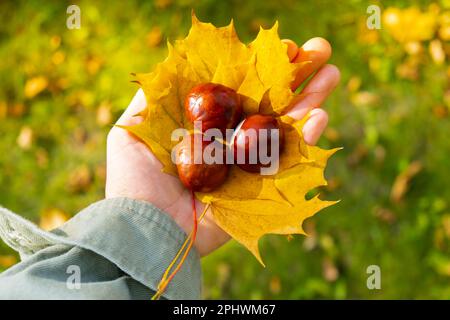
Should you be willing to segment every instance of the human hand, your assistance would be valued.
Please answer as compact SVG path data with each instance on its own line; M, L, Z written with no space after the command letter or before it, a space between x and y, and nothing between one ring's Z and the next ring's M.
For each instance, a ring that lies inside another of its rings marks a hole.
M124 197L147 201L170 215L174 220L188 235L191 231L193 225L192 216L191 193L181 183L178 178L162 172L162 165L147 146L125 130L114 126L108 134L107 145L107 176L105 192L105 198ZM315 144L323 132L328 122L328 114L320 107L338 83L340 79L340 73L336 66L325 64L331 55L331 48L328 42L321 38L314 38L306 42L300 49L292 40L284 40L288 46L288 52L291 62L311 61L296 78L293 90L300 86L312 73L317 72L303 90L301 94L286 114L295 119L301 119L310 111L310 116L303 128L305 142L311 145ZM198 227L195 246L200 255L204 256L216 249L229 240L229 236L215 223L210 212L208 211ZM135 125L144 120L141 116L135 116L146 107L146 97L140 88L128 107L116 123L122 125ZM203 211L205 205L197 200L196 206L199 213Z

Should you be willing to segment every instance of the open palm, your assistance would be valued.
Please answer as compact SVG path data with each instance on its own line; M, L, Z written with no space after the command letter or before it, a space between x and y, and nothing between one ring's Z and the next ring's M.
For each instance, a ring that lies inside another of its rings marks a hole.
M148 147L126 131L118 127L113 127L108 135L107 144L107 177L105 194L106 198L124 197L146 201L151 203L171 216L178 225L189 235L193 225L191 199L191 192L183 186L177 177L161 172L162 165L152 153ZM317 72L304 89L301 96L286 113L296 119L301 119L310 111L310 116L303 129L304 138L307 143L312 145L316 143L326 126L328 121L327 113L319 108L338 83L340 78L339 70L334 66L325 64L331 55L331 48L328 42L321 38L314 38L306 42L300 49L293 41L285 40L288 45L288 54L292 62L311 61L297 78L293 87L295 91L312 73ZM220 246L228 240L229 236L219 227L214 222L211 215L208 211L199 226L195 246L200 255L204 256ZM139 116L134 116L146 107L146 98L141 88L117 122L121 125L136 125L144 119ZM205 206L197 200L197 209L200 214Z

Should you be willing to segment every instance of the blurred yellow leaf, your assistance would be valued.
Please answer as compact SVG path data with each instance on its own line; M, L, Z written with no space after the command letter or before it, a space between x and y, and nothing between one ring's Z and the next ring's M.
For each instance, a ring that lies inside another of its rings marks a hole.
M154 26L147 35L147 45L151 48L158 46L161 42L163 38L163 36L161 30L159 26Z
M102 59L99 57L90 57L86 62L86 68L87 70L90 75L95 75L100 69L103 63Z
M332 142L335 142L339 140L341 135L340 134L335 128L331 127L327 127L324 132L324 136L327 137L325 138Z
M420 41L411 41L406 43L405 43L404 47L406 52L411 55L416 55L422 52L423 51L423 47Z
M88 166L86 165L81 165L73 171L71 173L69 177L68 185L69 191L73 192L74 193L79 192L86 191L90 185L91 181L91 173Z
M405 79L411 80L413 81L418 79L419 77L419 63L420 63L419 59L417 59L413 57L409 57L404 63L398 65L396 69L396 72L399 77Z
M95 177L100 181L104 182L106 179L106 164L104 163L97 165L95 169Z
M163 9L168 7L172 2L172 0L155 0L155 6L158 8Z
M435 229L433 237L434 246L440 250L443 250L445 246L444 231L440 228L436 229Z
M42 76L38 76L30 79L26 82L24 91L27 98L32 98L47 88L48 84L48 81L46 77Z
M40 168L46 168L48 164L49 160L48 156L48 152L44 149L42 148L38 148L40 149L37 149L35 154L37 163Z
M64 77L62 78L57 79L55 83L55 87L59 89L66 89L69 85L69 79Z
M0 255L0 267L7 268L8 268L17 263L17 259L15 256L11 255Z
M269 285L270 291L271 293L276 295L280 293L281 291L281 282L279 277L275 276L271 278Z
M365 44L372 45L378 42L380 37L379 34L379 30L375 29L371 30L367 28L367 26L366 19L361 19L358 24L358 42Z
M396 215L389 209L381 207L376 207L374 210L374 214L378 219L382 221L390 224L394 223L397 219Z
M444 232L445 232L446 237L450 239L450 214L448 213L446 214L444 214L441 218L441 220Z
M440 26L439 30L439 34L440 38L444 41L446 41L450 40L450 11L446 11L442 13L439 19Z
M95 95L93 92L86 90L80 90L77 94L77 100L78 98L82 106L88 107L94 104L95 99Z
M422 170L423 166L420 161L415 161L410 163L406 169L398 175L395 181L391 190L391 199L393 202L397 202L401 201L408 189L411 179L415 176Z
M349 92L354 92L358 91L361 86L362 81L360 77L358 76L352 76L349 80L347 84L347 88Z
M331 191L333 191L337 189L337 188L341 186L341 180L335 177L329 179L328 184L326 187L326 190Z
M229 280L231 274L230 265L225 263L219 263L217 267L217 282L221 287L225 285Z
M307 251L310 251L314 249L317 245L317 234L316 230L315 223L312 219L308 220L304 223L304 229L308 237L304 240L303 244L303 248Z
M444 94L444 101L446 108L447 106L448 111L450 111L450 90L447 90Z
M109 103L105 102L98 107L97 112L97 118L96 116L97 124L100 124L98 125L103 126L111 124L112 120L111 106Z
M81 127L77 127L72 133L73 138L75 142L76 143L81 145L82 144L86 143L88 136L87 130Z
M328 281L328 282L332 282L336 281L339 276L339 272L337 268L333 262L330 258L327 257L323 259L322 266L322 271L324 279Z
M433 106L432 110L433 114L434 115L438 118L446 118L448 115L449 111L447 107L442 105L435 105L437 106Z
M429 47L429 51L432 58L435 63L439 65L443 64L445 61L445 53L441 42L439 39L435 39L430 42Z
M438 17L437 12L431 9L425 12L420 11L417 7L412 7L404 9L389 7L383 11L383 27L391 34L393 38L400 42L421 41L432 39L437 27Z
M11 116L16 117L20 117L24 114L26 109L24 104L20 103L15 103L11 106L10 107L8 112Z
M68 214L61 210L56 208L46 209L41 215L40 218L39 227L47 231L49 231L59 227L67 221L70 217Z
M17 143L19 147L25 150L27 150L31 148L33 139L33 131L30 127L26 126L22 127L17 139Z
M350 99L352 103L356 106L360 107L364 107L378 104L379 103L379 99L378 95L372 92L366 91L361 91L355 93L351 95Z
M323 234L320 238L320 244L323 250L327 252L329 254L333 251L335 247L335 243L333 239L330 235L326 234Z
M57 49L60 46L61 42L61 37L56 35L50 38L50 45L53 49Z
M56 51L52 56L52 60L53 64L58 65L59 65L64 62L65 58L65 56L64 52L60 51Z
M135 77L144 90L147 100L147 109L143 114L146 118L139 125L124 127L145 142L164 166L164 172L176 175L177 171L170 157L171 150L178 143L170 140L173 130L184 127L188 129L192 126L186 117L183 103L186 95L197 84L208 82L220 83L229 87L241 94L245 113L250 114L263 111L279 114L288 107L295 96L291 89L291 85L303 64L290 63L287 53L287 45L279 39L277 23L269 30L261 29L255 40L247 46L240 41L232 23L225 27L217 28L211 24L201 22L193 15L191 30L185 39L176 41L174 46L169 45L169 54L165 61L159 64L153 72L148 74L139 74ZM304 234L302 222L320 210L335 203L334 201L322 201L317 196L309 200L304 197L310 190L327 184L323 174L328 158L338 150L324 150L306 145L302 135L302 127L305 120L297 121L285 116L280 117L285 133L285 148L279 162L280 171L271 177L245 172L236 166L232 166L226 182L213 192L195 194L201 201L210 204L214 219L220 227L254 254L262 264L257 241L266 234Z

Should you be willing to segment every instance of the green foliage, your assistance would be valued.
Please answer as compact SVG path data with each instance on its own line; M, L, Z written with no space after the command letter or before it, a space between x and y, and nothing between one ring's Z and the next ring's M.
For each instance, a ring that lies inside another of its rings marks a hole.
M0 204L38 223L41 213L53 208L72 214L103 197L105 173L105 139L110 126L128 104L136 89L129 74L148 71L166 55L165 42L185 35L190 25L190 11L193 7L201 20L225 26L233 16L239 36L245 41L254 37L260 25L267 27L279 19L281 35L301 43L312 37L321 36L330 40L334 50L332 62L342 70L342 83L325 106L330 115L330 127L319 143L323 147L344 146L344 150L333 156L327 175L331 180L330 186L322 191L324 199L343 199L339 204L320 213L305 224L310 237L296 237L289 242L283 237L267 236L261 243L267 268L263 269L247 251L233 242L203 260L205 298L272 298L277 299L334 298L432 298L449 299L450 254L450 191L449 94L449 64L437 64L429 48L431 39L419 42L422 52L413 56L385 30L370 32L364 28L368 1L268 1L158 0L154 2L127 1L118 3L81 1L81 30L70 30L65 27L69 2L2 1L0 5L0 27L0 193ZM382 290L368 290L366 268L373 264L379 265L382 273ZM389 6L407 8L413 6L412 1L390 1ZM0 244L0 257L14 254L4 244ZM427 1L414 1L418 7L426 11ZM436 4L445 13L448 0ZM450 51L448 41L441 40L446 54ZM414 173L414 163L421 164Z

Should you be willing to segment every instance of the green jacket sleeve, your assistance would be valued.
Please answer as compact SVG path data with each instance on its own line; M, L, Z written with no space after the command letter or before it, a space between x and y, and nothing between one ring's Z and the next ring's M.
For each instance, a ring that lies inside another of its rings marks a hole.
M149 203L125 198L118 198L99 201L83 210L61 227L50 232L44 231L32 223L16 215L4 208L0 208L0 237L11 247L19 252L22 261L4 272L0 276L0 299L150 299L154 292L163 273L185 240L186 235L170 217ZM166 289L164 299L200 299L201 277L200 258L194 249L188 256L183 266Z

